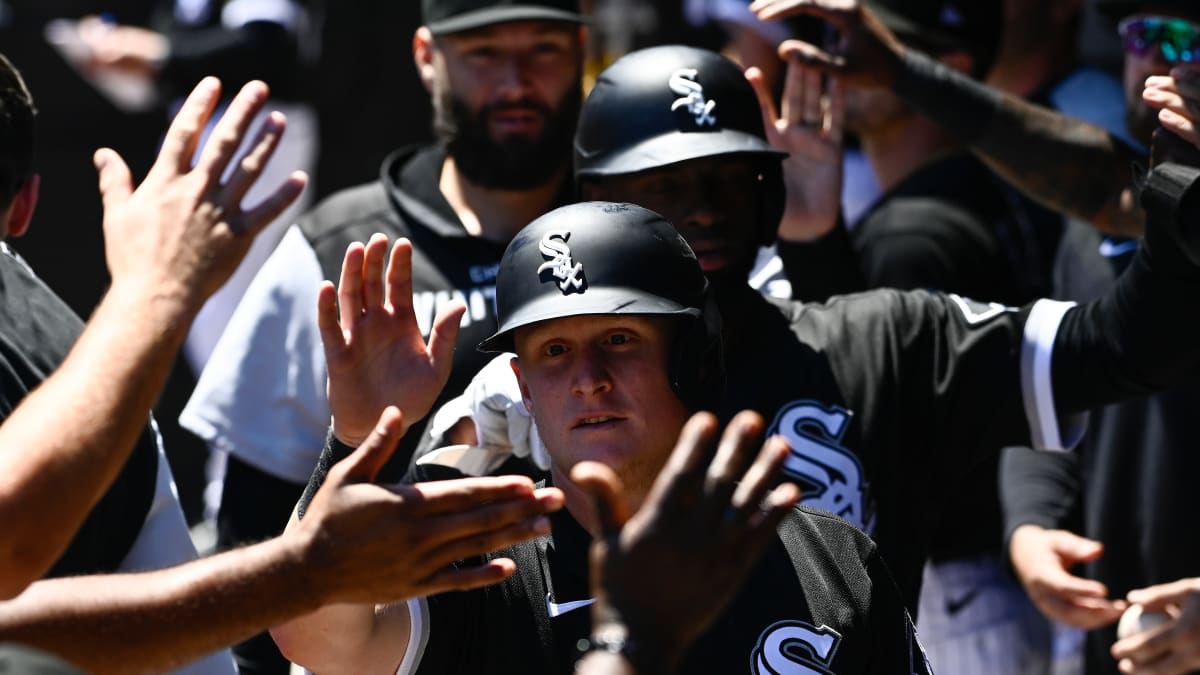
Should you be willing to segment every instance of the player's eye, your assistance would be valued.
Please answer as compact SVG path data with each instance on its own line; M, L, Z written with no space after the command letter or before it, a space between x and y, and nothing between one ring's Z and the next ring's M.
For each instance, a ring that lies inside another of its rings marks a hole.
M608 344L619 346L630 344L634 338L631 335L623 333L614 333L608 336Z
M546 347L544 353L548 356L559 356L566 353L566 347L561 344L551 344Z

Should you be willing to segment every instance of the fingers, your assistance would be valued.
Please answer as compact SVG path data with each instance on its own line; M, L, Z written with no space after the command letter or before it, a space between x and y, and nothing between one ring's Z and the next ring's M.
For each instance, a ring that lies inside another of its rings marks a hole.
M225 194L227 203L232 206L239 206L246 193L261 174L277 147L286 127L286 119L283 114L276 111L266 115L258 130L250 150L237 164L225 186Z
M1111 624L1118 620L1125 607L1122 601L1110 601L1100 598L1058 597L1038 594L1034 596L1034 600L1040 610L1050 618L1086 630L1090 630Z
M181 174L189 171L196 146L205 126L217 103L221 88L219 80L213 77L206 77L192 90L167 130L159 155L151 171L156 172L164 171L170 174Z
M289 175L288 179L273 192L257 205L244 212L241 220L240 231L256 234L263 228L278 218L301 195L307 184L308 178L307 174L302 171L296 171Z
M266 103L268 91L266 85L259 81L251 81L242 87L211 132L196 164L196 169L207 175L211 185L215 186L219 184L227 166L237 151L252 121Z
M108 148L101 148L94 153L93 161L98 173L99 188L104 210L109 211L128 199L133 191L133 184L130 170L121 156L113 150Z
M715 453L718 428L717 419L710 413L702 412L694 415L685 423L675 447L664 468L656 480L646 501L650 503L669 504L682 508L691 508L701 493L707 470Z
M478 528L477 532L451 540L432 551L426 558L438 567L456 561L493 552L524 541L544 535L551 530L550 520L543 514L525 517L500 525L483 528Z
M803 67L793 60L788 60L784 78L784 84L781 99L781 111L780 118L789 128L805 124L805 100L806 92L804 79L807 72L814 72Z
M1066 561L1063 567L1068 568L1080 562L1087 562L1097 559L1103 552L1103 543L1085 538L1064 530L1055 530L1048 533L1052 537L1051 545L1054 552Z
M598 462L585 461L575 464L570 473L571 481L592 496L596 517L604 537L616 536L628 520L629 514L624 500L621 496L623 489L622 481L609 466Z
M485 504L529 497L536 494L532 481L523 476L503 476L497 477L472 478L422 483L401 487L398 491L409 505L408 513L420 517L459 513Z
M375 427L359 448L340 464L345 466L341 483L372 482L394 451L404 431L403 416L399 409L390 405L382 413Z
M392 249L387 269L387 301L396 315L415 318L412 308L413 287L412 282L412 244L407 238L399 238L395 243Z
M845 102L846 94L845 87L840 78L830 76L827 96L829 113L826 119L826 126L824 130L832 141L840 146L844 140L845 118Z
M731 498L740 481L755 458L753 448L758 447L757 441L763 432L764 423L760 415L751 411L743 411L734 417L727 426L721 437L716 455L708 468L705 480L705 492L708 509L720 517L729 511Z
M385 296L383 283L384 273L384 264L388 250L388 237L380 232L372 235L366 244L362 269L361 298L364 311L370 311L383 305Z
M748 513L759 508L764 502L779 479L783 465L792 449L780 436L773 436L763 445L749 470L745 474L732 496L731 503L732 508L741 513Z
M1129 660L1132 664L1151 666L1154 670L1135 669L1128 672L1182 673L1188 671L1175 671L1164 668L1164 663L1159 661L1173 652L1178 635L1177 628L1181 625L1176 622L1168 622L1130 636L1113 644L1111 650L1112 657L1122 660Z
M444 384L448 379L453 363L453 356L463 316L467 310L465 304L457 301L452 301L439 310L434 320L428 346L431 357L431 361L440 381ZM405 296L410 298L406 306L411 308L411 296ZM408 316L412 315L410 310Z
M510 558L499 558L478 566L459 568L449 568L441 570L418 585L418 595L426 596L451 591L461 591L474 589L494 584L504 580L516 571L516 565Z
M802 108L801 120L805 126L817 129L823 129L825 125L825 108L822 76L819 71L804 68L801 75L802 83Z
M338 318L337 293L332 282L325 280L318 289L318 305L317 310L318 326L326 357L327 362L335 361L337 356L345 349L345 338Z
M1148 610L1162 610L1172 604L1180 604L1189 595L1198 591L1198 583L1196 579L1190 578L1130 591L1127 597L1130 602L1143 605Z
M751 67L745 71L745 76L750 83L758 101L763 121L764 128L768 134L772 134L776 126L777 118L774 99L765 81L765 77L760 69L756 67Z
M354 329L363 311L363 305L361 292L363 271L363 263L365 256L365 246L359 242L354 242L349 245L345 254L338 286L338 299L341 327L343 331L353 334Z
M814 45L798 40L785 40L778 48L778 52L781 58L788 60L793 60L809 68L815 69L824 74L835 74L838 69L844 65L842 58L834 56Z

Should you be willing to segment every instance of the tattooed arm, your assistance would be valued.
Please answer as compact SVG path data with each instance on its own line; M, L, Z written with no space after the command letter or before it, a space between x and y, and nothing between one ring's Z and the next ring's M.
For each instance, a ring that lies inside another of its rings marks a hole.
M761 19L770 20L803 14L820 17L836 28L842 37L836 54L815 45L795 40L784 41L779 50L782 57L801 61L854 87L889 88L971 148L1007 180L1037 201L1090 223L1109 234L1139 235L1144 217L1128 189L1131 179L1130 162L1140 158L1137 152L1099 128L992 89L904 45L865 6L849 0L757 0L751 6Z

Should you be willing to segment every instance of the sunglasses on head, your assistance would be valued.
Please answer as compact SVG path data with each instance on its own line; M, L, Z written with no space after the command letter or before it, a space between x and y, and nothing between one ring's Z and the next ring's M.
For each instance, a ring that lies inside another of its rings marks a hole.
M1183 19L1152 16L1129 17L1119 23L1118 30L1126 52L1142 57L1150 55L1157 49L1163 60L1168 64L1187 63L1200 60L1200 25Z

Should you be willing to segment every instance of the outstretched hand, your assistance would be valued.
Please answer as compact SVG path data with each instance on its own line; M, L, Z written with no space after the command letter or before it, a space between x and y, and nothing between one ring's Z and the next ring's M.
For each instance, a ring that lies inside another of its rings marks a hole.
M195 87L170 125L157 158L144 181L134 190L129 168L116 151L104 147L94 154L104 210L105 252L114 291L129 288L140 294L154 288L157 297L180 303L192 313L232 275L258 233L297 198L306 184L306 175L297 171L258 205L243 209L242 201L273 155L287 122L278 111L268 115L249 152L236 163L228 180L222 181L252 121L267 101L267 85L257 81L247 83L233 100L205 143L193 168L192 159L206 125L212 115L220 95L220 81L209 76Z
M769 21L804 15L819 17L833 27L839 34L838 44L830 49L797 40L786 40L779 47L779 55L785 59L794 59L827 75L840 77L846 85L868 88L890 88L901 72L901 57L905 49L895 35L883 25L877 16L856 0L756 0L748 7L760 20Z
M1200 669L1200 578L1189 578L1129 592L1128 597L1129 602L1140 604L1148 611L1166 612L1171 618L1167 622L1114 643L1110 653L1119 661L1118 670L1128 675L1182 675Z
M718 425L713 414L698 413L685 425L675 449L637 513L629 516L623 503L621 481L607 465L585 461L572 468L571 481L592 495L602 536L594 541L591 554L594 632L617 631L633 637L641 647L639 672L670 672L689 645L713 622L733 597L776 530L776 526L799 500L799 489L791 483L776 485L789 448L781 438L771 438L755 453L764 425L759 415L745 411L732 420L717 444Z
M557 488L536 489L526 477L473 478L406 485L392 490L372 483L392 453L404 430L399 409L388 407L358 450L332 468L326 481L316 495L302 520L285 535L301 540L303 555L322 583L329 584L324 601L347 603L386 603L453 590L464 590L499 582L516 570L513 562L503 557L477 566L451 567L452 563L490 552L548 532L550 525L545 515L562 507L563 495Z
M1050 530L1034 525L1022 525L1012 535L1009 547L1011 561L1019 580L1034 603L1043 614L1052 619L1088 630L1113 623L1128 606L1124 600L1108 600L1108 589L1103 583L1073 575L1070 570L1076 565L1096 559L1103 553L1103 545L1064 530Z
M346 251L337 292L329 281L323 283L318 294L318 318L329 375L328 390L335 435L344 443L355 447L367 437L383 409L392 404L403 410L406 427L425 417L450 376L454 347L465 306L456 300L441 308L434 321L427 344L421 333L412 306L412 245L407 239L399 239L388 256L388 242L385 235L375 234L365 246L354 242ZM385 276L384 261L388 259Z
M812 241L825 235L837 224L841 201L843 170L844 90L838 78L830 78L827 91L820 72L793 60L788 63L779 111L761 70L752 67L745 72L758 98L768 141L774 148L789 153L783 164L787 200L778 235L784 241Z

